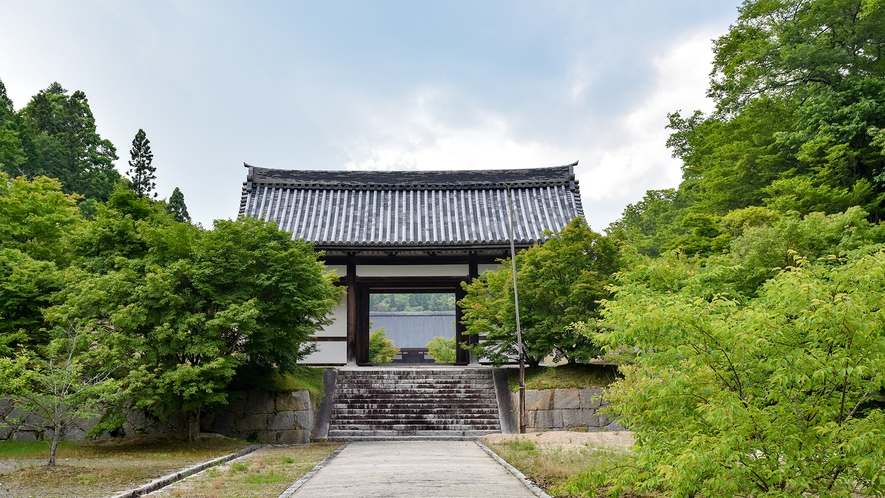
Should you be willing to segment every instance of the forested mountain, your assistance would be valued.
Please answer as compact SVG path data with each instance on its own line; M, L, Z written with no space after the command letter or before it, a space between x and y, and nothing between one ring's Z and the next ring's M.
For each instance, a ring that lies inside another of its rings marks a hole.
M885 60L885 3L875 0L746 0L729 32L713 42L714 61L708 94L717 103L714 113L670 114L670 146L683 163L683 180L677 189L649 191L643 199L629 207L607 233L621 243L624 266L615 278L599 320L585 324L585 333L607 349L631 357L608 394L610 415L632 429L637 440L634 454L607 468L591 470L572 479L570 493L597 496L881 496L885 491L885 454L880 443L885 420L885 223Z
M714 61L708 95L717 103L713 114L672 112L669 126L673 131L668 144L683 162L683 181L677 190L649 191L643 200L626 208L623 217L608 230L635 245L641 253L654 255L676 247L689 254L721 252L732 238L724 218L729 212L755 206L782 213L839 212L858 205L875 221L885 218L885 59L885 12L880 3L855 0L746 2L730 31L714 42ZM755 210L752 216L773 216L764 210ZM744 219L744 223L760 223L765 220Z

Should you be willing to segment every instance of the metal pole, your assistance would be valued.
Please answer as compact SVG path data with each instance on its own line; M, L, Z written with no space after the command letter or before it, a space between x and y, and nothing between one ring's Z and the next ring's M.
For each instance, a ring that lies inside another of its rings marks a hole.
M511 250L511 258L514 294L515 313L519 356L519 368L520 372L519 387L519 430L521 434L526 432L525 382L525 358L521 330L518 297L516 259L513 224L513 203L509 184L506 186L508 201L509 234Z

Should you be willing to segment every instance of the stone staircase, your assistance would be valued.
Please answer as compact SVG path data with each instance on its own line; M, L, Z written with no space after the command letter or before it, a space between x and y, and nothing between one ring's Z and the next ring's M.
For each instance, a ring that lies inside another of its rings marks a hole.
M356 369L342 369L338 371L327 438L331 440L456 439L477 439L487 434L501 432L498 404L491 369L473 368L433 368L361 367Z

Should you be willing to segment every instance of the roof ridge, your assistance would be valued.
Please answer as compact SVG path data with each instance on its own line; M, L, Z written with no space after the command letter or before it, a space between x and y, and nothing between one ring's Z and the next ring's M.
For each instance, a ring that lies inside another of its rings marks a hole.
M324 170L287 170L258 167L243 163L249 169L245 188L250 191L253 184L270 185L281 187L298 188L360 190L425 190L431 188L435 190L474 189L478 187L488 189L501 189L509 187L527 187L557 185L567 185L572 189L576 187L574 171L577 162L568 165L538 168L490 170L366 171Z

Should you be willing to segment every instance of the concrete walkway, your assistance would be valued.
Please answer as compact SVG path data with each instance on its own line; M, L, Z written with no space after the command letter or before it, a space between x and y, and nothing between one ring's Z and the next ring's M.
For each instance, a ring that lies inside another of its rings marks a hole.
M380 441L376 442L353 442L295 492L293 498L368 497L468 497L489 498L498 496L512 498L535 498L534 494L518 479L488 455L472 441Z

